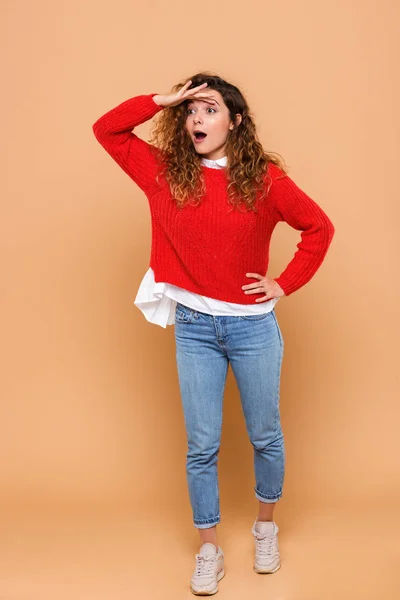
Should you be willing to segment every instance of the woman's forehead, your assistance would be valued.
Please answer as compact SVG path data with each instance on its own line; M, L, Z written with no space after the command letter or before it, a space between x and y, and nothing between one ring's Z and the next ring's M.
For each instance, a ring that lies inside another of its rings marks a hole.
M215 101L214 101L210 99L209 100L205 99L197 99L195 100L190 100L188 101L188 105L213 105L218 104L219 106L221 105L220 101L216 99Z
M223 100L222 96L221 95L217 90L213 90L212 88L208 89L209 88L205 88L199 91L207 94L209 93L211 97L215 98L216 101L220 104L222 104ZM189 103L200 102L207 102L207 98L197 98L192 100L188 100Z
M202 98L196 98L198 99L194 99L188 100L188 104L212 104L214 100L210 99ZM215 102L220 106L224 104L223 99L220 93L214 90L210 89L211 94L210 94L213 99L214 97ZM207 88L203 91L207 92Z

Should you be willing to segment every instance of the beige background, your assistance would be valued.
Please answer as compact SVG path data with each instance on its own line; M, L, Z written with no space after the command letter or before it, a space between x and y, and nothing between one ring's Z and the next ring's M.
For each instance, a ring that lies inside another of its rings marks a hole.
M148 265L151 239L150 216L145 196L94 140L92 122L112 107L135 94L168 92L173 84L206 68L240 86L252 108L264 148L283 154L293 179L325 209L337 229L324 265L309 284L278 303L276 310L285 341L280 408L286 442L287 466L284 495L277 508L283 568L271 578L253 574L251 526L255 513L252 449L247 438L235 381L230 370L226 390L220 473L222 520L219 540L226 554L227 575L220 585L220 598L241 599L247 594L276 600L393 599L399 594L399 434L399 186L399 3L394 0L255 2L199 2L57 1L1 2L2 71L1 334L0 477L2 528L0 547L0 599L189 598L188 583L199 538L192 524L185 474L186 441L176 372L173 330L150 325L132 302ZM294 253L300 234L283 223L275 230L269 276L278 276ZM150 122L137 130L147 140ZM150 565L149 552L156 554L157 572Z

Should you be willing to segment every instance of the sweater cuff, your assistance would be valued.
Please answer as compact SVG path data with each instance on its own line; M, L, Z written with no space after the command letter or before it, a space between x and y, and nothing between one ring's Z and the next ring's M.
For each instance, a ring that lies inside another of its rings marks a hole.
M285 296L289 296L298 289L302 286L297 286L292 283L292 285L290 284L288 280L283 277L276 277L278 278L274 278L274 279L285 293Z

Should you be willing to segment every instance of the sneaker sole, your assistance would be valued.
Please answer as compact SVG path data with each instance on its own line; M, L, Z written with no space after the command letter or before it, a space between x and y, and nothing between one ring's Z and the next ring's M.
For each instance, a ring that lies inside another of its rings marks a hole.
M274 573L280 569L281 565L280 563L275 569L271 570L265 570L259 569L255 566L253 567L255 572L259 574L270 574Z
M191 586L190 588L191 592L195 595L200 595L204 596L209 595L213 595L217 593L219 589L217 584L217 586L214 590L210 591L195 591ZM217 575L217 582L219 582L225 575L225 571L223 568Z

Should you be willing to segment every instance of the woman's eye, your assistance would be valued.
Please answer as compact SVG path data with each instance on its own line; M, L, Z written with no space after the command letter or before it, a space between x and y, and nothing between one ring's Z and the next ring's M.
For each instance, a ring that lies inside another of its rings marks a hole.
M191 114L191 110L192 111L195 109L190 109L190 107L187 111L187 114ZM214 109L210 107L208 107L207 110L211 110L215 112L216 112L215 109Z

